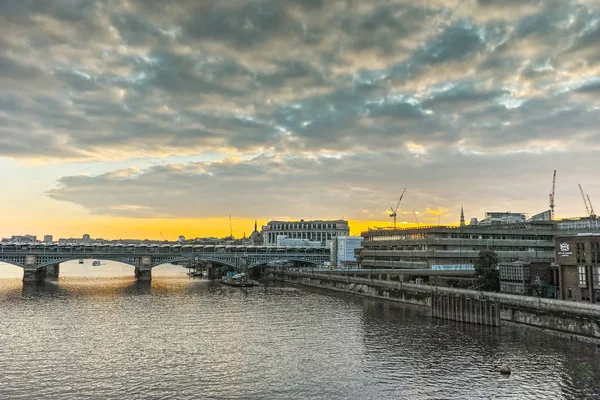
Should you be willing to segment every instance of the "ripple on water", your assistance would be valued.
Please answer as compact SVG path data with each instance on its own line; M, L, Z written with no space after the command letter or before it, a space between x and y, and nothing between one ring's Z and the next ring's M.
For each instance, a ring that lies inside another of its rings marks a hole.
M156 274L152 284L140 285L129 276L80 278L66 276L57 282L24 290L19 279L0 280L0 398L25 398L66 399L71 398L140 399L144 398L263 399L283 398L384 399L591 399L599 395L600 357L596 349L585 344L568 342L537 332L510 327L499 329L432 321L418 309L391 304L288 287L264 287L242 290L178 276L172 270L163 276ZM496 370L503 362L512 365L515 372L509 377L501 376Z

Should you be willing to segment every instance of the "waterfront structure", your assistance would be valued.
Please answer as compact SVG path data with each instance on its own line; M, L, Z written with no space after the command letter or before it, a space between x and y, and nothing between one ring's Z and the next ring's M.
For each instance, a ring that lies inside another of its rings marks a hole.
M355 268L359 266L355 255L355 250L360 248L363 240L363 236L336 236L332 239L331 248L331 265L335 267L346 268Z
M554 262L554 237L558 234L553 224L543 223L522 223L518 224L483 225L458 227L438 226L397 229L383 229L371 230L362 233L363 240L362 244L363 248L357 250L359 263L362 268L399 268L444 269L472 267L481 250L492 249L497 253L500 262L528 261Z
M349 229L348 222L343 220L302 220L298 221L269 221L266 226L262 226L262 234L265 246L278 246L278 238L301 239L305 239L309 241L317 241L323 246L329 247L332 238L338 236L349 236Z
M500 281L500 292L512 294L525 295L532 295L549 298L555 298L558 284L558 269L553 263L547 262L528 262L518 261L507 263L505 262L498 265Z
M600 302L600 233L581 233L571 236L562 236L556 237L556 264L558 265L559 287L559 299L577 301L585 301L595 303Z

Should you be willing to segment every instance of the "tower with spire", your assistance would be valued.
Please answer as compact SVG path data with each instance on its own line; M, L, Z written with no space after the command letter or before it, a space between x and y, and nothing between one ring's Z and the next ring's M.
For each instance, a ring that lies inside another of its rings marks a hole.
M465 227L465 220L463 206L461 203L461 208L460 223L460 227Z
M255 221L254 226L254 230L250 236L248 242L249 240L249 244L254 245L261 245L265 242L264 241L262 233L258 231L257 222L258 221Z

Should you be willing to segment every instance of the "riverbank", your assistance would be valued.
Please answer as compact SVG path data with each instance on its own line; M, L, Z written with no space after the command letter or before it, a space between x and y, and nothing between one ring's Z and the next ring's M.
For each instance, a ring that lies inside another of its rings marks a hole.
M268 271L265 277L267 279L372 298L409 304L427 309L429 315L439 318L454 320L467 323L476 323L497 326L506 323L530 326L573 340L578 340L600 344L600 307L592 304L488 292L480 292L471 290L413 284L395 281L363 278L296 271Z

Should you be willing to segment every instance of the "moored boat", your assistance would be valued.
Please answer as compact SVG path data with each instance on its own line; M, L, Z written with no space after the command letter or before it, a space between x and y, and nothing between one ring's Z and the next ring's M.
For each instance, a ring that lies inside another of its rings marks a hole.
M235 287L250 287L259 286L259 283L253 280L248 280L247 274L243 273L238 273L240 274L230 275L222 278L219 282L225 285Z

